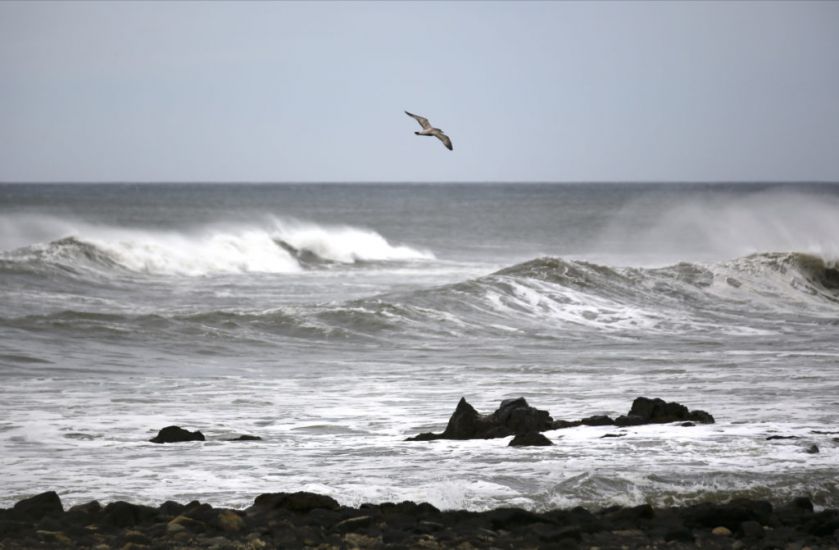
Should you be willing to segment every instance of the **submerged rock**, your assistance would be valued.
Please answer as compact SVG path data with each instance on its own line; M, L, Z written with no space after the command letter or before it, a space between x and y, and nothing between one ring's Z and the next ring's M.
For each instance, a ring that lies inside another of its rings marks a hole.
M553 444L550 439L538 432L528 432L530 433L516 435L507 446L552 446Z
M553 429L553 420L548 412L531 407L524 398L504 400L496 411L488 415L480 415L463 397L459 402L447 425L446 429L441 434L429 433L423 433L407 440L409 441L421 441L439 439L486 439L506 437L512 435L525 434L533 432L540 432Z
M151 442L160 444L165 443L169 443L193 441L205 441L204 435L199 431L191 432L178 426L169 426L162 429L158 432L157 436L149 440Z

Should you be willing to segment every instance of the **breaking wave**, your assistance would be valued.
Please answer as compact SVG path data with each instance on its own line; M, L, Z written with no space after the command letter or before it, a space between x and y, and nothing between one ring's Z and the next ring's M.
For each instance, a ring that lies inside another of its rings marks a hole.
M539 258L503 269L488 275L452 284L390 293L340 302L288 305L263 309L236 308L163 312L99 314L70 310L4 320L2 324L32 330L105 330L115 333L126 332L129 326L139 330L170 332L182 328L191 334L196 326L208 333L270 342L277 336L299 339L436 338L520 334L538 338L585 336L593 331L620 335L645 333L755 335L777 334L780 326L801 323L835 324L839 307L839 266L819 257L800 253L763 253L709 265L682 263L662 268L620 268L554 257ZM72 238L47 246L52 255L66 255L109 267L117 263L112 256Z
M422 327L426 333L461 334L473 331L522 332L536 336L571 330L621 332L724 332L734 335L769 334L776 330L780 319L790 322L803 321L833 322L839 310L839 266L816 256L797 253L764 253L710 265L683 263L656 269L613 267L554 257L540 258L506 268L486 276L449 285L352 301L333 308L326 314L331 322L344 321L346 326L359 327L384 325L393 330L399 327L411 332Z
M215 226L199 228L192 231L170 231L98 226L43 218L37 232L40 236L49 234L48 226L64 234L47 242L28 244L0 254L0 271L23 272L57 271L72 274L108 273L114 270L159 275L195 276L242 273L296 273L320 264L427 260L435 258L431 252L389 243L384 237L372 230L352 227L326 226L309 223L272 220L261 226Z

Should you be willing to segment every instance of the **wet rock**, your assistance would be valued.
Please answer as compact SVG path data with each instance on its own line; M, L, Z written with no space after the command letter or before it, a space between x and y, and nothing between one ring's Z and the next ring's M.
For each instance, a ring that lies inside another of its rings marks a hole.
M764 529L761 523L751 520L740 523L739 534L743 537L749 539L759 539L764 537Z
M255 499L254 504L248 511L249 513L252 511L257 513L261 511L281 509L303 513L317 509L338 510L339 504L332 497L306 492L296 492L294 493L268 493L260 495Z
M172 534L187 531L194 533L201 533L207 530L207 527L205 523L185 515L179 515L168 522L166 529L168 533Z
M599 438L614 438L623 437L627 435L626 433L608 433L603 435Z
M98 500L94 500L89 502L72 506L68 509L67 513L70 517L74 517L91 519L96 515L100 513L103 509Z
M590 426L595 426L614 425L614 421L611 417L604 415L596 415L581 419L579 424Z
M644 397L638 397L633 401L630 411L625 415L618 417L614 423L619 426L631 426L654 423L665 423L690 421L700 423L715 423L713 416L704 411L698 410L691 411L684 405L674 402L666 402L659 398L652 399Z
M39 537L45 541L58 544L62 546L68 547L73 545L73 541L65 534L61 532L38 530L36 533Z
M15 504L12 510L14 518L23 520L36 521L46 516L53 516L62 514L64 510L59 497L55 491L48 491L20 501Z
M722 504L704 503L689 507L684 510L685 524L689 526L703 527L712 529L721 526L725 527L732 531L736 530L740 524L746 521L756 521L762 524L767 524L770 520L773 510L772 506L769 502L743 499L735 499L728 503Z
M239 437L227 440L228 441L260 441L263 439L262 438L258 436L248 435L240 435Z
M819 447L815 444L811 445L805 449L805 452L809 454L818 454L820 451Z
M168 443L184 442L193 441L205 441L205 436L199 431L191 432L178 426L167 426L159 431L155 437L148 441L159 444Z
M537 523L544 523L545 519L538 514L517 508L499 508L486 513L493 530L512 530L519 527Z
M772 436L765 437L767 441L778 440L792 440L799 439L799 437L797 436L772 435Z
M507 446L552 446L553 444L547 437L540 433L536 432L528 432L530 433L516 435Z
M580 421L555 420L552 425L551 429L563 429L577 427L583 424Z
M695 539L693 532L687 528L682 526L678 526L666 530L663 537L665 541L672 542L684 542L693 543Z
M338 522L334 527L335 530L341 532L348 532L357 531L369 527L373 524L373 518L368 515L364 515L360 516L354 517Z
M107 549L176 548L214 548L218 550L251 550L275 548L433 548L466 550L484 548L755 548L834 548L839 524L839 510L829 509L815 513L810 499L803 496L775 509L766 501L739 499L726 503L704 503L686 507L614 506L592 513L582 508L552 510L540 513L516 508L503 508L481 512L454 510L442 512L430 504L413 502L365 504L356 508L342 507L329 497L310 493L273 493L259 496L248 511L221 509L196 501L183 505L168 503L156 509L123 502L111 503L99 512L94 505L84 505L60 515L45 515L37 520L10 520L14 510L0 510L0 548L19 550L64 547ZM171 518L165 510L182 512ZM134 526L116 526L133 522Z
M102 522L108 525L123 528L128 527L132 527L140 523L148 523L157 517L157 510L148 506L137 505L122 501L117 501L108 504L102 512Z
M244 519L237 513L231 510L225 510L217 514L216 520L216 524L219 529L226 532L234 533L242 531L246 525Z
M166 501L158 508L159 512L163 515L169 517L173 517L179 515L183 512L186 507L184 504L179 503L172 501Z
M806 530L811 534L818 537L827 537L835 534L839 534L839 510L825 510L821 512L814 513L805 525Z
M412 441L418 441L438 439L485 439L505 437L512 435L546 431L553 428L553 420L548 412L532 407L522 398L504 400L496 411L488 415L479 414L465 399L461 398L444 431L440 434L424 433L407 440Z

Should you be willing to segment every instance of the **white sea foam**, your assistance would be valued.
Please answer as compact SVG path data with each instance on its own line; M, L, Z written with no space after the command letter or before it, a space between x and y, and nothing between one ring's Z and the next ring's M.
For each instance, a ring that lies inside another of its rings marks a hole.
M304 270L297 258L277 241L285 243L297 251L310 253L324 260L337 262L423 260L434 259L433 253L401 245L393 245L373 230L344 226L328 226L305 222L274 219L263 224L216 224L188 229L166 230L98 225L70 219L26 215L9 217L2 220L3 236L0 245L6 252L28 248L49 260L67 260L56 257L67 251L50 250L50 244L71 236L77 242L92 245L121 267L134 271L152 274L198 276L204 275L259 272L264 273L295 273ZM29 258L19 254L18 259Z
M434 259L434 255L429 251L417 249L402 245L392 245L384 237L372 230L345 226L326 226L297 221L288 221L275 219L273 236L297 250L311 253L322 259L343 263L354 263L358 261L421 260Z

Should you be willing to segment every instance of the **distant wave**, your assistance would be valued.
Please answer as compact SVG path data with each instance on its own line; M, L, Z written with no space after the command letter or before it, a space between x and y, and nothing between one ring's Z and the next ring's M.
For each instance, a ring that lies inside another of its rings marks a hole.
M376 320L392 328L398 325L411 330L423 329L427 332L456 334L474 331L519 332L548 335L558 329L610 331L709 332L722 331L743 335L770 332L777 328L777 315L833 322L839 312L839 266L816 256L798 253L763 253L714 264L681 263L656 269L605 266L587 262L553 257L540 258L505 268L489 275L449 285L358 300L343 305L330 314L341 320L352 315L352 326L373 326Z
M661 268L616 267L556 257L537 258L480 277L442 286L402 291L339 302L287 305L261 310L212 309L172 313L153 311L140 315L121 313L95 313L71 310L2 320L2 325L33 330L59 330L80 331L99 328L118 333L133 330L170 332L197 326L213 329L214 333L270 341L276 336L307 338L447 337L516 333L545 338L560 331L566 337L593 331L613 333L661 332L666 333L725 333L731 335L774 334L780 323L835 323L839 312L839 265L815 255L791 252L755 254L720 263L704 264L684 262ZM76 269L127 270L136 268L111 251L71 237L15 253L31 257L26 263L31 269L39 261L54 266L74 265ZM295 270L303 269L295 256L266 236L272 253ZM9 260L2 260L2 269L9 269ZM155 248L142 254L160 254ZM231 262L232 269L245 269ZM198 264L205 273L208 264Z
M271 220L263 226L211 226L188 231L159 231L144 229L73 224L64 220L42 219L41 225L52 224L61 231L73 233L45 243L33 243L0 254L0 272L34 272L57 271L69 274L107 273L115 270L160 275L199 276L217 274L252 273L296 273L321 264L427 260L435 258L432 253L402 245L393 245L373 230L342 226L325 226L312 223ZM48 234L48 230L40 227L40 234ZM33 220L25 220L30 227Z

